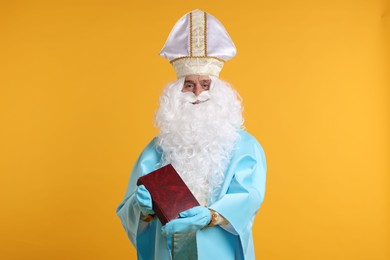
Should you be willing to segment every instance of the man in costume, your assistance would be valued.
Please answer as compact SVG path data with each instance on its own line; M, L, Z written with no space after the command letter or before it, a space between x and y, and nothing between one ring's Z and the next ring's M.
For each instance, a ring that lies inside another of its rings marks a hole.
M224 62L235 56L236 48L222 24L213 16L201 10L195 10L186 14L176 23L160 53L164 57L168 59L176 71L177 80L168 84L160 98L160 103L155 120L159 133L144 149L132 170L125 197L118 207L116 212L129 238L137 250L138 259L150 260L155 259L255 259L252 232L254 218L264 199L266 175L266 161L263 148L255 138L243 129L242 106L237 93L228 83L218 78ZM154 215L151 196L144 186L136 186L137 178L170 163L172 164L201 205L180 213L180 217L169 222L164 227Z

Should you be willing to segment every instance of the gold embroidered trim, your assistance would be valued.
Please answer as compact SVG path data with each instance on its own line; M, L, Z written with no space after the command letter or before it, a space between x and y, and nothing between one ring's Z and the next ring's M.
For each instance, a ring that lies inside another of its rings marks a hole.
M192 58L210 58L215 59L221 62L225 62L226 61L222 59L217 57L211 56L181 56L183 57L179 57L174 59L169 62L172 63L176 61L181 59Z
M145 221L146 222L150 222L154 220L156 218L155 215L149 215L151 214L146 215L142 215L141 213L141 220Z
M192 56L192 11L190 14L190 56Z
M204 12L204 56L207 56L207 19L206 12Z
M229 223L225 218L216 211L209 209L211 214L211 218L210 222L206 226L202 228L202 230L218 225L225 225Z

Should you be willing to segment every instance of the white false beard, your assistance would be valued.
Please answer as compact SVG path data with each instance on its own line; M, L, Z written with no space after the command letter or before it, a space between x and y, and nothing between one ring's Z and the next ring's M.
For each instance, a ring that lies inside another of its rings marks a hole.
M182 93L182 89L184 81L184 77L168 85L160 98L160 106L156 114L155 122L160 131L157 137L157 144L163 151L161 165L172 164L201 205L207 206L211 204L219 193L224 179L224 173L228 165L233 147L239 135L238 131L243 123L241 101L237 93L231 88L230 84L210 75L211 81L210 90L198 96L202 104L191 104L196 100L196 96L191 93Z

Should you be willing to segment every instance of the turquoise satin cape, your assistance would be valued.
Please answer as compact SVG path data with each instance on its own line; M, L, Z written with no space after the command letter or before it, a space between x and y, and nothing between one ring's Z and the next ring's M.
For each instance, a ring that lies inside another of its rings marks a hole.
M197 231L196 235L198 255L198 260L218 259L231 260L244 259L255 259L252 231L252 227L255 215L258 211L264 199L267 167L264 151L261 145L254 137L244 130L239 130L240 135L233 151L230 163L225 173L225 178L218 200L208 207L218 212L229 221L235 232L229 232L219 226ZM158 168L160 164L161 154L157 151L154 138L142 152L132 170L124 199L116 209L116 214L120 219L128 237L137 250L138 259L147 260L157 259L162 260L171 259L166 237L161 235L161 222L157 220L147 223L141 220L139 208L135 204L134 191L135 193L137 179L141 176L153 171Z

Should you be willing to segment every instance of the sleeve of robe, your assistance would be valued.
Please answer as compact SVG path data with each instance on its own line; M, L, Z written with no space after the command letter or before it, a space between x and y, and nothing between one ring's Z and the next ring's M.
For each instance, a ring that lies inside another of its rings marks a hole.
M147 146L143 151L137 160L132 170L128 184L126 192L125 197L116 210L117 217L119 217L128 237L134 246L137 248L137 236L143 231L140 229L145 229L150 224L141 220L140 219L141 213L139 207L134 204L136 203L134 194L137 187L136 183L138 178L156 169L160 160L160 155L155 148L155 139L153 139Z
M255 215L258 211L263 201L265 192L266 174L267 167L266 160L263 148L255 138L245 131L241 131L239 144L235 149L232 159L226 174L226 179L231 180L226 182L222 189L221 196L216 202L208 207L220 213L229 223L239 236L242 244L244 255L247 248Z

